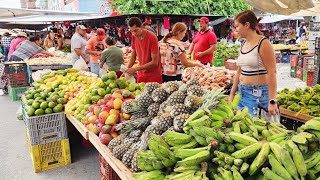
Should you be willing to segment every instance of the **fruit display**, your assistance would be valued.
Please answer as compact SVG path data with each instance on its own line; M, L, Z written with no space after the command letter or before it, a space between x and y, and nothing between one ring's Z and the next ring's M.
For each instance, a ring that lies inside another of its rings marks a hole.
M289 49L293 48L295 46L293 45L278 44L272 44L272 45L274 49L274 50Z
M122 49L124 56L124 63L126 66L129 62L131 57L132 49L131 47L123 47ZM139 62L137 58L134 64L134 66L138 66L139 64Z
M208 66L204 68L198 67L191 67L184 69L182 76L182 80L185 82L193 78L199 81L200 85L205 89L210 90L215 88L219 88L224 87L230 83L233 78L234 74L234 72L224 68L225 67L212 67Z
M289 110L299 113L307 114L311 116L320 117L320 85L318 84L313 87L313 88L309 87L303 88L305 89L300 88L290 91L290 90L286 88L279 92L277 96L278 104L282 107Z
M235 60L238 56L240 45L238 44L229 44L226 42L225 42L222 41L217 44L217 48L215 52L214 53L214 58L217 59L235 58Z
M29 65L70 65L71 63L71 57L58 57L54 56L56 57L34 57L30 59L24 61Z

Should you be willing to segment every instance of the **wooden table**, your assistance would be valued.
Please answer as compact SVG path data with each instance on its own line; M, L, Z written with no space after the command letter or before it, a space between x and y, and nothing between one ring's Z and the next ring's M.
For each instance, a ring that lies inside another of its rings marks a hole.
M66 116L69 120L75 127L85 139L89 140L92 144L97 150L104 158L122 180L134 180L134 178L132 172L119 160L115 157L114 157L112 153L108 148L107 146L101 143L98 136L92 132L86 129L85 126L74 117L69 115Z
M287 118L296 120L304 123L308 121L309 120L313 119L314 117L309 115L295 112L291 111L287 109L285 109L281 107L280 106L280 110L281 116L283 116Z

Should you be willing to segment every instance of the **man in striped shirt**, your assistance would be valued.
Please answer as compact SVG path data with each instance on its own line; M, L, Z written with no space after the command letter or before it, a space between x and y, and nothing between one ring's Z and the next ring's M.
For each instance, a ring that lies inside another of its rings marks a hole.
M11 40L12 40L10 36L11 34L9 32L5 32L3 35L3 36L1 40L1 41L3 48L4 61L7 61L8 59L8 52L9 54Z

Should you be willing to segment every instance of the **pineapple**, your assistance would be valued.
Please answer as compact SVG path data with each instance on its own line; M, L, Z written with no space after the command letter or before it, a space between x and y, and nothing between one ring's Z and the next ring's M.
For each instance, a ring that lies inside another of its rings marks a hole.
M186 82L186 85L189 87L195 85L200 86L200 85L198 81L199 80L197 80L193 78L191 79L190 80Z
M173 120L170 114L169 113L165 113L161 115L159 120L157 124L157 126L158 126L160 130L164 132L165 131L170 127L173 125Z
M164 102L160 105L158 115L160 115L165 112L166 107L170 104L168 103L170 102L166 101Z
M158 114L160 105L156 103L154 103L150 105L147 110L148 110L148 114L150 117L154 117L158 115L156 114Z
M168 96L167 92L162 88L160 87L158 88L153 91L151 96L154 102L160 103L164 102L167 98Z
M170 106L171 105L177 104L181 103L185 103L184 102L186 95L186 94L180 91L175 91L177 92L172 93L167 100Z
M124 154L128 151L131 146L131 143L127 143L129 144L122 144L118 146L113 149L113 154L116 158L121 160Z
M157 116L152 119L150 124L153 125L158 124L160 120L160 116Z
M129 136L130 138L139 137L142 135L143 131L142 129L136 129L138 130L134 130L129 133Z
M183 132L184 122L185 124L186 120L191 116L188 114L184 113L182 114L181 114L175 117L173 121L173 123L174 131L181 132Z
M143 108L137 104L139 103L134 99L129 99L131 100L128 100L124 102L123 103L121 107L121 111L125 113L130 113L139 112L143 111Z
M145 87L144 88L144 92L145 92L150 95L151 95L153 91L161 86L159 83L155 82L149 82L151 83L146 83Z
M148 94L142 93L144 94L139 94L141 95L136 98L139 105L140 106L146 109L153 103L154 103L153 100L149 94Z
M186 94L187 94L187 88L188 88L186 84L182 84L179 88L178 91L180 91Z
M195 110L199 108L202 104L202 100L199 96L193 95L192 96L188 96L185 98L184 105L188 108Z
M148 112L143 111L141 112L137 112L132 114L130 118L130 120L136 120L141 118L145 118L148 117Z
M131 163L131 167L134 172L137 172L141 170L138 168L138 162L137 158L138 154L139 151L138 151L134 153Z
M193 85L193 86L188 87L187 91L187 95L190 96L195 95L200 97L203 96L204 92L202 88L201 87L197 85Z
M163 84L162 88L163 87L168 94L172 94L173 92L178 91L180 84L178 81L172 81L168 82L164 84Z
M113 139L109 142L108 147L109 148L112 153L114 149L114 148L121 145L123 141L122 136L123 138L123 135L119 135L119 136Z
M131 137L133 138L127 137L129 138L125 138L123 143L126 144L133 144L137 142L138 142L140 137Z
M124 154L122 158L122 162L128 167L130 168L131 167L131 163L134 155L137 151L137 149L134 149L132 148L130 149Z
M181 114L185 113L189 113L190 109L188 108L183 104L176 104L175 106L174 104L170 112L171 117L173 118Z

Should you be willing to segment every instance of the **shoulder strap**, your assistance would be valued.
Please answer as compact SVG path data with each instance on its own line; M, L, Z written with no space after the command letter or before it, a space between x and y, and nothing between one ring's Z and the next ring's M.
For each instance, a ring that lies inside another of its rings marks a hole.
M268 38L264 37L262 38L261 38L258 44L258 52L259 54L260 47L263 40L267 39Z

